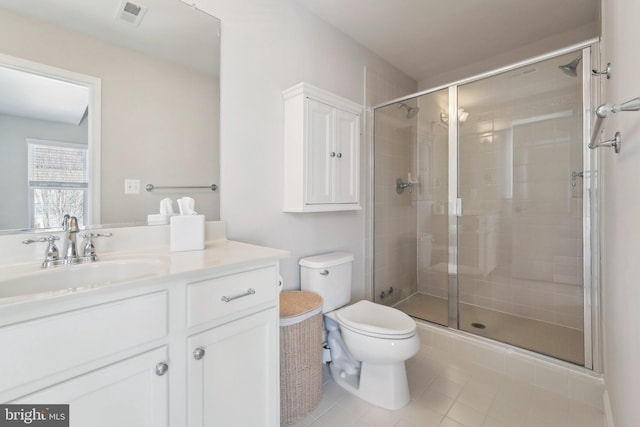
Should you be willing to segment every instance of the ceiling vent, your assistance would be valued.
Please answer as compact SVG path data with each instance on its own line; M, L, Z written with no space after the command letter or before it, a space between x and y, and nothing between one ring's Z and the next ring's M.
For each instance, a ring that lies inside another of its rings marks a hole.
M116 19L123 21L138 27L147 10L147 7L142 6L131 2L126 0L124 0L119 6L116 15Z

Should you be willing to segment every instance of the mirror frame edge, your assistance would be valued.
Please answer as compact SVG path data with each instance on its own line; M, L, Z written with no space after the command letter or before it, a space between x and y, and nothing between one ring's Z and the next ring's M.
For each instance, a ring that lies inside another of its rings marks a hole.
M89 201L86 215L85 228L101 223L101 212L100 201L101 191L100 187L101 169L100 155L101 151L101 79L99 78L40 63L9 55L0 53L0 67L4 67L67 82L86 87L89 91L88 108L88 124L87 147L88 151L89 175L88 195ZM28 230L32 232L40 230Z

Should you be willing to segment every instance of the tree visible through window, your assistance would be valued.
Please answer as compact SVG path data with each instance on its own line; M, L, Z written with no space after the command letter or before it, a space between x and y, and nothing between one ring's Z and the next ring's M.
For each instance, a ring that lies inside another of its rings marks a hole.
M28 140L28 178L30 197L30 209L33 228L47 228L60 226L65 213L77 217L79 225L83 225L87 204L88 173L87 158L87 147L83 145L53 141L33 140Z

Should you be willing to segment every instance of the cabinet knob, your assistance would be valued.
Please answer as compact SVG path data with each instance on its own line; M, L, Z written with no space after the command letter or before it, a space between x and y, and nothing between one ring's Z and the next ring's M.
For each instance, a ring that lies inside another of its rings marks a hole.
M330 157L335 157L336 155L336 153L334 152L330 152Z
M338 153L335 155L339 158L343 157L342 156L342 153Z
M200 347L197 347L193 352L193 356L195 360L199 360L203 358L205 354L205 349Z
M161 362L162 363L158 363L155 368L156 375L161 376L165 375L167 373L168 369L168 364Z

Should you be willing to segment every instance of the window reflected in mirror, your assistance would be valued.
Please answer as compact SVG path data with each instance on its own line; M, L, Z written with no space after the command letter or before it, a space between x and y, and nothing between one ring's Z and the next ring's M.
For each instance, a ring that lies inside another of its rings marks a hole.
M28 191L29 191L31 227L37 229L45 229L60 226L64 215L68 214L76 217L80 226L85 225L85 213L87 209L88 197L87 193L89 172L86 145L65 143L56 141L27 140L28 150Z

